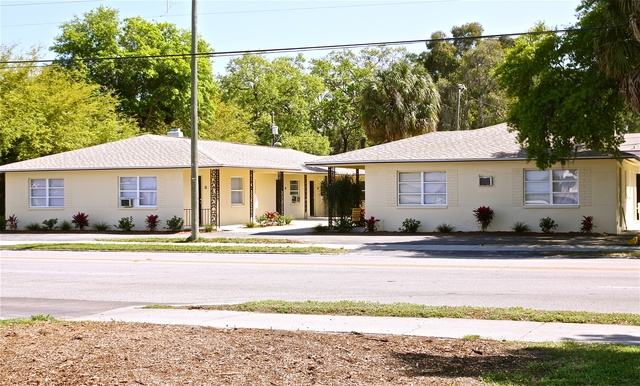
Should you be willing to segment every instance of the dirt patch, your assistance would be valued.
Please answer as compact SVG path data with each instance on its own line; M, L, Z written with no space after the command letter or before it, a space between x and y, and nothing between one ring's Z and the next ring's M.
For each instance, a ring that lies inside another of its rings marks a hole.
M240 329L217 329L208 327L95 322L55 323L48 322L31 325L13 325L0 327L0 377L5 385L182 385L415 385L482 384L479 377L489 372L507 372L516 370L535 359L533 351L524 350L521 344L475 339L464 340L363 334L340 334Z

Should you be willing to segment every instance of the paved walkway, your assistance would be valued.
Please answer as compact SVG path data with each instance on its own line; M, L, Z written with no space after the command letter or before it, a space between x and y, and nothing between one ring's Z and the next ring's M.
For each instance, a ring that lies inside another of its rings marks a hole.
M405 335L450 338L462 338L466 336L477 335L483 338L500 340L540 342L547 341L571 341L601 343L616 343L630 345L640 345L640 327L636 326L602 325L483 320L439 318L413 318L282 314L267 314L243 312L172 309L145 309L137 307L127 307L72 320L116 321L194 325L222 328L241 328L328 332Z

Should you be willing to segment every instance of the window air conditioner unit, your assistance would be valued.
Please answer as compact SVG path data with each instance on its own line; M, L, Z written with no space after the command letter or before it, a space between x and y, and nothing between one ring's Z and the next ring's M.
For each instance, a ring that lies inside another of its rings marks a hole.
M479 176L479 186L493 186L493 177L491 176Z
M130 199L121 199L120 202L120 206L123 207L133 207L134 205L134 199L128 198Z
M291 203L299 203L300 201L300 196L296 195L292 195L291 198Z

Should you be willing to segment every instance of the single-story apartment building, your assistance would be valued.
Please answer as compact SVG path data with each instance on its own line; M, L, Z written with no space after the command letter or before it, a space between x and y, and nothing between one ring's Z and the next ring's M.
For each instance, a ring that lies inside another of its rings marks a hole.
M158 214L162 227L173 215L184 219L186 228L190 226L191 190L191 140L176 133L168 136L146 135L0 166L0 172L5 174L7 216L16 215L20 222L19 230L29 224L55 218L70 221L75 213L82 212L88 214L90 224L101 222L114 226L121 218L132 216L136 230L144 229L146 216ZM320 157L291 149L203 140L198 140L198 168L200 215L200 225L220 226L246 223L270 210L297 219L326 215L326 206L320 194L321 183L327 176L327 167L309 166L305 164Z
M530 162L516 140L516 133L510 131L506 123L489 127L467 131L435 132L310 161L306 165L360 169L366 170L365 192L366 218L372 216L380 220L377 228L393 232L400 229L404 220L411 218L421 221L420 231L434 231L440 224L449 224L459 231L475 231L480 229L472 211L482 206L490 206L496 215L488 231L510 231L516 222L526 223L533 231L540 231L539 219L549 217L558 224L557 232L578 232L584 216L593 216L596 233L619 233L629 230L640 230L640 147L637 134L628 135L619 160L587 150L578 151L573 159L563 165L557 165L547 170L539 170L534 162Z

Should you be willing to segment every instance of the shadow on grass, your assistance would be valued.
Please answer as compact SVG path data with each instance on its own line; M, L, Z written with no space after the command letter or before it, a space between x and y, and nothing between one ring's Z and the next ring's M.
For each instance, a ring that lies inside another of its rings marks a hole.
M469 377L496 384L523 385L637 385L640 379L640 347L605 344L591 344L572 342L529 344L523 348L507 350L500 353L487 355L478 350L460 355L460 351L452 353L397 353L393 356L403 362L409 376L418 377L426 377L433 376L450 378Z

